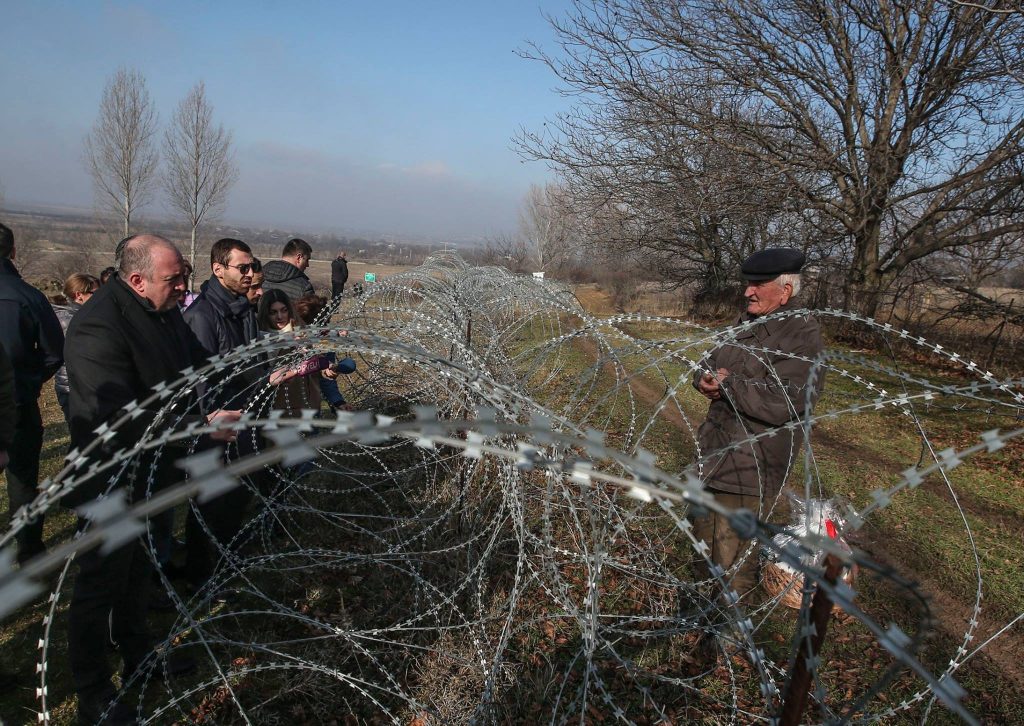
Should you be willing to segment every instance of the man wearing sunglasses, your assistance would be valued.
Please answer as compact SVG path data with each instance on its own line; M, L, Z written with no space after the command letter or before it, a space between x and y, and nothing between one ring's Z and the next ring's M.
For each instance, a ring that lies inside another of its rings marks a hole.
M185 320L209 356L223 355L240 346L250 344L258 335L256 314L247 296L252 283L254 259L250 247L239 239L224 238L214 243L210 253L211 277L202 284L200 293L184 314ZM231 366L223 375L209 378L203 392L205 405L210 409L224 408L229 400L234 410L246 409L250 400L262 384L265 374L260 368ZM249 497L248 488L239 487L222 496L196 506L208 529L222 545L230 542L240 529ZM216 545L209 540L191 509L187 530L187 555L185 574L193 591L201 588L210 576L215 557ZM249 435L239 435L237 452L229 451L229 456L251 454L253 437Z
M211 277L202 284L200 294L185 312L185 320L196 335L199 341L211 356L225 353L256 338L257 332L256 317L246 296L252 282L253 257L248 244L236 239L226 238L216 241L211 249Z

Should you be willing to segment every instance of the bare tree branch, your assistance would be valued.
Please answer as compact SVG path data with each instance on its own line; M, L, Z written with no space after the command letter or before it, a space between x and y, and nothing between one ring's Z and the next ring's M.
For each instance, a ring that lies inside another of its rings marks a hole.
M1020 109L1024 100L1024 17L1018 13L997 13L964 5L918 0L577 0L569 20L553 22L562 52L556 57L533 47L522 54L546 63L561 78L564 92L579 98L577 107L548 124L543 132L520 134L519 147L525 156L546 161L561 174L575 197L612 204L632 217L637 240L667 249L673 235L703 241L675 259L711 261L721 245L765 244L797 223L802 235L816 225L816 242L846 255L846 290L862 311L873 315L880 293L916 260L940 250L978 244L1007 235L1020 235L1024 201L1024 123Z
M123 235L128 236L131 232L131 221L137 210L150 200L158 164L158 154L154 141L157 128L157 115L142 75L136 71L120 68L104 89L97 120L92 130L85 140L85 160L92 177L100 209L123 221Z
M164 156L167 169L163 180L170 204L185 217L191 229L189 258L196 268L196 251L198 231L203 222L223 211L229 190L236 180L238 174L231 147L232 134L221 125L213 126L213 108L206 98L204 83L199 82L180 103L165 133L164 142Z

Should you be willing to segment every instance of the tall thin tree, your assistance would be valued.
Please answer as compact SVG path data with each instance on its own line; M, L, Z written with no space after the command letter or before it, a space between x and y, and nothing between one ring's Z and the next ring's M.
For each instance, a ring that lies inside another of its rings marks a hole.
M130 235L133 216L150 199L159 159L155 141L158 119L143 76L138 71L120 68L105 87L100 104L98 117L92 130L85 139L85 162L92 176L99 208L123 220L123 235Z
M165 133L164 148L166 171L164 182L171 206L185 216L191 228L189 259L195 264L198 231L203 222L223 211L228 193L238 174L231 146L232 134L221 125L213 125L213 109L206 96L204 82L199 82L180 103Z

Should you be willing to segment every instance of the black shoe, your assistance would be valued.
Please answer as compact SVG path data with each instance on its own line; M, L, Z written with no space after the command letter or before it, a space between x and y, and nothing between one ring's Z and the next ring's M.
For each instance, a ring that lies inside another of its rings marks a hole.
M164 674L175 677L185 675L196 670L197 664L194 658L180 651L173 651L167 656L165 652L151 653L140 666L131 667L125 663L124 676L126 682L130 679L144 676L162 678Z
M45 553L46 549L43 543L39 542L34 544L24 545L19 544L17 550L17 561L20 567L37 556Z
M160 586L150 593L148 606L150 610L158 612L171 612L176 610L176 605L168 592Z
M197 661L191 656L179 651L173 651L165 660L165 668L168 675L173 676L184 676L197 670Z
M14 692L21 684L21 680L17 674L4 670L0 670L0 694L6 694Z
M133 726L138 723L136 708L120 701L110 706L116 696L113 692L102 697L94 698L79 698L78 705L78 725L83 726Z

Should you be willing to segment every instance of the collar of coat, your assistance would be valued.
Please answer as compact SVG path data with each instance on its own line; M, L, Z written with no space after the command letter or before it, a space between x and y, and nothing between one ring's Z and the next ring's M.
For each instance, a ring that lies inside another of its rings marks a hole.
M127 294L128 298L134 300L145 312L155 315L164 315L167 311L157 311L155 307L150 300L141 296L137 293L119 276L115 276L109 284L116 283L119 287L114 289L120 290ZM117 297L126 298L122 295Z
M201 293L205 295L209 301L227 317L241 318L249 314L251 306L246 295L235 295L224 287L218 278L212 276L201 286Z
M754 324L736 335L737 339L754 337L760 339L777 333L784 327L790 324L793 319L801 316L786 315L787 312L800 309L800 306L791 301L781 306L773 312L763 316L758 316L745 312L737 319L737 324L749 323L754 320Z
M22 277L11 260L6 258L0 258L0 274L12 275L19 278Z

